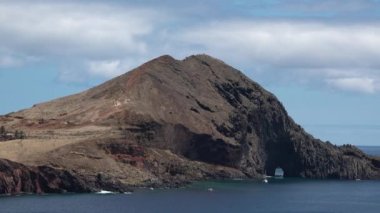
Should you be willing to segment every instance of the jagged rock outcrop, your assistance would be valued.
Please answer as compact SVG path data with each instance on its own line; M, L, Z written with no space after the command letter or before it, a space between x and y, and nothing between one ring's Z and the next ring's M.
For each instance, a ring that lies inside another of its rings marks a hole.
M44 130L58 133L56 137L61 137L63 130L78 131L77 135L86 127L109 128L95 140L87 138L86 143L55 150L47 160L49 164L76 170L79 175L86 177L95 185L100 185L104 182L138 186L153 184L157 185L211 178L243 177L248 178L260 177L264 174L273 175L276 167L284 168L285 176L315 178L364 179L380 178L380 161L365 154L353 146L339 147L316 139L305 131L289 117L283 106L275 96L237 70L221 61L206 55L195 55L182 60L177 60L169 56L161 56L125 74L84 92L52 101L36 105L29 109L10 114L0 119L4 125L25 130L32 137L43 137L37 133ZM108 167L107 181L100 173L102 168L91 164L91 159L98 164L106 162ZM85 171L79 164L86 161L87 168Z
M24 165L4 159L0 159L0 194L9 194L32 193L51 193L74 192L88 192L91 190L82 181L68 172L67 171L54 169L50 167L45 166L33 167L28 167Z

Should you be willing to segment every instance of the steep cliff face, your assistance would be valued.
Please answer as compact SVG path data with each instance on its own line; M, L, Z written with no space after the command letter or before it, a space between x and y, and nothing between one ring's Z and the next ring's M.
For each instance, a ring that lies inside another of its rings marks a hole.
M259 177L264 174L273 175L276 167L284 168L285 176L314 178L367 179L380 178L380 162L366 155L353 146L338 147L314 138L306 132L289 117L283 106L276 97L235 69L221 61L206 55L195 55L182 60L177 60L169 56L162 56L110 81L84 92L71 96L36 105L32 108L8 115L1 120L5 126L27 130L30 135L42 130L54 131L62 134L62 130L74 131L87 126L108 127L111 131L103 133L96 141L103 140L100 150L106 153L95 158L101 160L105 156L110 156L119 163L118 168L124 165L133 166L133 173L156 178L156 183L217 177ZM72 152L74 146L65 148L65 152L57 150L60 157L52 157L48 160L61 159L53 162L70 169L74 165L78 166L78 162L62 160L62 156L81 152L84 157L87 153L80 150L84 147L91 147L92 142L81 144L79 152ZM115 179L126 177L126 173L111 177ZM118 141L113 146L111 141ZM102 168L96 168L97 173ZM169 163L168 158L174 159Z
M188 159L241 169L248 177L256 177L264 173L273 175L276 167L283 167L286 176L318 178L366 179L379 177L379 171L378 164L354 147L337 147L314 138L308 134L288 116L286 110L274 95L270 93L235 69L216 59L205 55L198 55L179 61L167 56L160 57L117 79L110 84L106 83L103 87L117 83L119 90L126 91L121 97L128 97L134 105L121 104L123 110L105 119L109 123L118 123L123 130L126 138L148 147L170 150L174 153ZM106 89L95 93L110 95Z
M30 167L4 159L0 159L0 194L9 194L32 193L51 193L74 192L88 192L91 190L83 182L66 171L54 169L46 166L34 167Z

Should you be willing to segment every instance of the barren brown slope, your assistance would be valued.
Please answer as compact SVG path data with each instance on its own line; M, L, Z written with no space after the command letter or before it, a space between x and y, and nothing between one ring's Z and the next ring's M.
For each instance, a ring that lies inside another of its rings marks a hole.
M32 164L47 164L74 171L78 174L90 178L95 183L105 166L110 180L121 180L126 184L143 185L149 183L159 184L215 177L258 177L264 173L273 174L276 167L283 167L286 176L322 178L359 178L363 179L379 178L379 161L368 157L353 146L337 147L313 138L291 119L282 105L273 95L235 69L219 60L206 55L196 55L179 61L169 56L162 56L110 81L79 94L40 104L28 109L1 117L0 122L8 128L16 128L24 130L36 140L65 139L76 138L79 142L59 147L26 162ZM104 165L99 167L93 163Z
M141 114L154 120L164 120L173 123L187 123L194 127L198 127L201 120L206 126L210 126L210 118L215 117L223 120L229 117L225 109L229 111L233 109L219 93L214 84L219 82L248 80L238 71L233 69L222 62L207 56L193 56L182 61L178 61L169 56L162 56L147 63L123 75L94 88L79 94L36 105L29 109L10 114L13 117L21 117L27 120L42 120L46 123L66 125L79 125L91 123L104 124L122 119L121 113L140 115ZM208 106L202 105L202 101L210 105L209 112L214 111L217 116L213 116L209 113L203 113ZM206 117L198 115L200 113L187 113L192 108L201 110L200 114L206 115ZM200 61L201 57L212 61L213 67L205 65L206 61ZM205 126L199 127L203 132Z

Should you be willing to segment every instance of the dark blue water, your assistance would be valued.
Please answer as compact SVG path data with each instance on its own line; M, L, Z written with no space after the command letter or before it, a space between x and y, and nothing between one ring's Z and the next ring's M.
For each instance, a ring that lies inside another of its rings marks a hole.
M359 146L360 149L364 152L370 155L375 156L380 156L380 146Z
M217 182L205 182L196 184L188 188L180 189L146 191L139 191L129 195L120 194L110 195L97 195L93 194L79 195L59 195L8 197L0 198L0 212L45 212L49 213L78 212L98 213L105 212L109 213L116 212L181 212L185 213L190 212L313 212L380 212L380 181L318 181L290 179L282 180L269 180L269 183L239 181ZM209 186L213 188L212 192L208 191Z
M97 195L98 194L66 195L24 196L14 197L0 197L0 212L24 212L53 213L80 212L89 213L137 212L141 213L148 212L219 212L269 212L273 213L280 212L343 212L347 213L354 212L380 212L380 181L331 181L292 179L270 179L268 184L257 181L243 181L205 182L197 183L185 188L179 189L155 190L139 190L131 194ZM214 191L208 191L210 187Z

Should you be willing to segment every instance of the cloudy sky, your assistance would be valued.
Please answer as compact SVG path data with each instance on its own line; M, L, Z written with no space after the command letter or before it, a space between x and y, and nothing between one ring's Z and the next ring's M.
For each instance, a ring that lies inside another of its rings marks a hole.
M168 0L156 1L152 0L70 1L36 1L0 0L0 89L3 96L0 106L0 114L16 111L40 102L81 91L125 72L148 60L163 54L169 54L178 59L182 59L190 54L204 53L214 56L239 69L277 95L293 118L316 136L339 144L348 143L380 146L380 0L374 0L194 0L190 1Z

